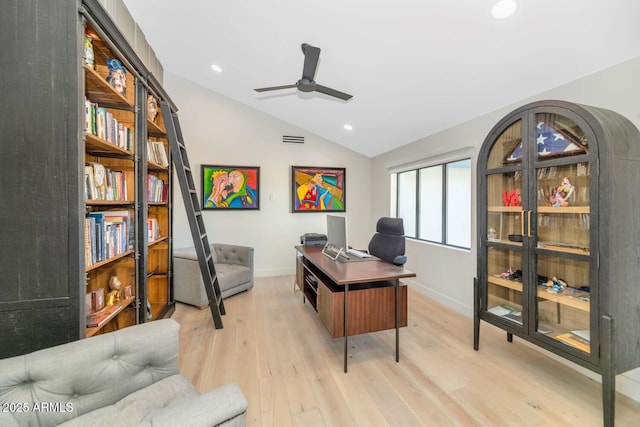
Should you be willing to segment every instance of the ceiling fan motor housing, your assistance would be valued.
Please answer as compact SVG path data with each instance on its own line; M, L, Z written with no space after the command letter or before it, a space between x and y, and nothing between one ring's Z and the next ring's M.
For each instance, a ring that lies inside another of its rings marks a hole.
M309 80L304 78L299 80L296 84L298 89L303 92L312 92L316 90L316 82L312 80Z

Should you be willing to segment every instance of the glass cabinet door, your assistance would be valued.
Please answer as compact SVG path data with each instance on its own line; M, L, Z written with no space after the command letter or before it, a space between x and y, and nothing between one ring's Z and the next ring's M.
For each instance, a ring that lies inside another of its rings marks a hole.
M536 114L537 149L535 225L535 240L536 306L537 332L589 354L591 349L590 322L590 273L591 269L590 246L590 164L587 157L588 143L584 132L570 119L556 114Z
M522 160L523 156L522 139L522 122L518 120L505 129L492 147L488 160L488 172L486 186L486 204L487 208L485 248L486 248L486 311L511 323L515 327L523 327L523 270L525 270L522 239L524 233L523 188L523 175Z

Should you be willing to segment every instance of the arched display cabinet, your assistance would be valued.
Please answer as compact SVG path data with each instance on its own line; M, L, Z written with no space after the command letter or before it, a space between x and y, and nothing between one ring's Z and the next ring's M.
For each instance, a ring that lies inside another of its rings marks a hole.
M604 426L614 426L615 376L640 366L640 222L636 214L640 211L640 132L629 120L612 111L560 101L539 101L519 108L507 115L490 131L480 150L478 161L477 275L474 286L474 349L479 349L480 320L506 330L509 342L517 336L602 375Z

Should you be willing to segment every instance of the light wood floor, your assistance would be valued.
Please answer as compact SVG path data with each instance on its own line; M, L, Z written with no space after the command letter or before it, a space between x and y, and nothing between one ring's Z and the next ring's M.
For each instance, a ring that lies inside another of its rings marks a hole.
M454 312L415 292L409 291L409 325L400 333L400 363L395 362L395 331L386 331L356 336L349 339L349 373L343 373L343 338L331 339L309 304L302 304L302 293L293 290L293 276L256 278L254 289L225 299L224 329L214 330L210 312L179 303L173 316L181 325L180 346L180 370L203 392L227 382L238 382L249 401L248 426L403 426L520 426L602 426L601 393L600 384L530 348L514 337L514 343L507 343L504 332L484 323L481 329L480 350L474 352L472 320ZM616 427L640 427L640 403L618 394L616 400Z

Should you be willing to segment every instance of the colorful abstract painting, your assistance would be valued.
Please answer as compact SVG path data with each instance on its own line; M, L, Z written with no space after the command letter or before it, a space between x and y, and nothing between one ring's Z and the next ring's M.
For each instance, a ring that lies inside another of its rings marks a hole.
M233 166L202 165L202 206L203 210L230 210L245 209L243 210L259 209L259 185L260 181L259 177L260 167Z
M346 168L317 167L292 166L292 212L345 212L345 182Z

